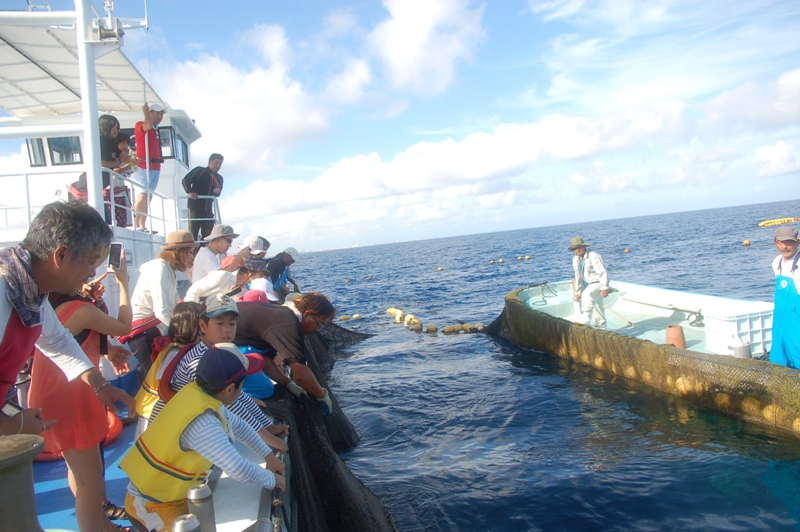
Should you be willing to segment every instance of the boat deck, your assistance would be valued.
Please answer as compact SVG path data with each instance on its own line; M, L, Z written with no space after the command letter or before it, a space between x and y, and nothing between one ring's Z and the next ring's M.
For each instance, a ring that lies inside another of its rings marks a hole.
M695 351L729 355L733 354L733 348L749 341L752 357L762 356L771 346L772 304L762 302L738 300L662 289L621 282L612 282L611 287L617 290L605 298L607 328L620 334L662 344L666 343L667 326L681 325L686 343L686 349ZM572 285L570 281L528 287L518 295L530 308L573 322L579 321L579 307L573 300Z

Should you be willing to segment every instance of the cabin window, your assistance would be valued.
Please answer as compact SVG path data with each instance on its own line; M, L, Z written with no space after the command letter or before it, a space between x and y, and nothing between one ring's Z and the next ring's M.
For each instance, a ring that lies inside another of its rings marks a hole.
M162 157L165 159L174 158L173 147L173 138L174 132L172 127L165 127L163 128L159 128L159 136L161 147Z
M180 136L180 135L175 134L175 158L178 160L187 168L189 167L189 154L188 145Z
M27 144L29 156L30 164L31 167L39 167L47 165L43 142L41 138L37 138L33 139L27 139Z
M72 137L49 138L48 143L52 165L65 165L82 164L82 159L80 141L79 137L76 136Z

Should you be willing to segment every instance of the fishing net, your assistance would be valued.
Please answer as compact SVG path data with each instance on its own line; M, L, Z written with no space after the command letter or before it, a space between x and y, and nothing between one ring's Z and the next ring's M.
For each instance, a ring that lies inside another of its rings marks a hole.
M329 391L334 410L326 417L318 400L309 397L296 398L282 387L276 387L274 394L266 403L266 414L290 424L289 453L291 460L288 492L292 493L292 501L285 518L292 532L321 531L395 531L396 527L381 500L350 472L337 453L351 448L359 442L354 428L342 411L334 395ZM338 347L352 344L369 336L339 327L334 324L325 324L319 334L306 335L306 355L310 368L323 388L329 389L321 367L332 367Z
M661 391L683 397L695 403L757 423L791 431L800 436L800 374L797 370L754 359L741 359L728 356L694 352L575 324L529 308L518 296L521 289L506 295L504 312L485 330L489 334L504 338L516 345L544 352L647 384Z

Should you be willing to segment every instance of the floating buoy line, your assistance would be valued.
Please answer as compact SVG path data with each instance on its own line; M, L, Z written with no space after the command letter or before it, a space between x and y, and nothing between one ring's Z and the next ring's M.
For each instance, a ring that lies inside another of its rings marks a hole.
M436 324L429 324L425 327L417 317L398 308L391 307L386 310L387 314L394 317L395 323L403 323L405 327L412 331L419 332L423 331L430 333L435 333L439 330ZM483 331L484 327L484 323L469 324L455 323L457 324L445 326L442 330L445 334L458 333L470 333Z
M785 224L790 223L794 223L800 221L800 218L796 217L785 217L781 218L766 220L758 223L758 227L767 227Z

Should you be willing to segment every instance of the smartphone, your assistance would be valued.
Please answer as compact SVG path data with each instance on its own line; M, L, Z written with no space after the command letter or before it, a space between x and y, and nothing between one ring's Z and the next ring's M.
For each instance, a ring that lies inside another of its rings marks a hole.
M112 267L115 268L119 268L121 265L121 261L123 245L121 242L112 242L110 245L110 250L108 258L107 271L112 271Z

